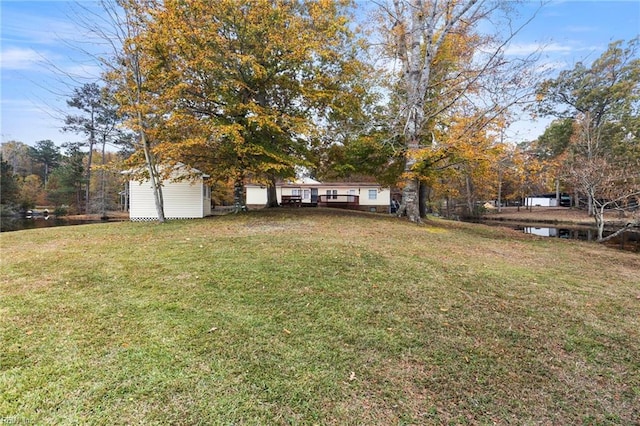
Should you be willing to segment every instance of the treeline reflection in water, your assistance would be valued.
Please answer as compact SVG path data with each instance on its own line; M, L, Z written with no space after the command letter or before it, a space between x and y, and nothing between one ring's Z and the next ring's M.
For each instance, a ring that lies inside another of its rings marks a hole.
M86 220L62 218L57 218L53 216L37 216L39 217L27 218L1 217L0 221L0 232L16 231L49 227L64 226L101 223L108 222L101 220Z
M533 224L529 223L510 223L502 221L480 221L479 223L495 226L503 227L520 231L524 233L544 237L591 241L596 241L598 236L597 228L587 227L571 227L537 223ZM640 253L640 229L633 229L624 232L613 238L603 243L609 247L634 252ZM606 228L604 232L604 237L613 234L617 229Z

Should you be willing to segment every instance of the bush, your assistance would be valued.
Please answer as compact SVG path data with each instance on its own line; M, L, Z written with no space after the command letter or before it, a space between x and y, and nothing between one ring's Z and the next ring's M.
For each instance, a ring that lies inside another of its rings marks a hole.
M54 210L53 214L57 217L61 216L65 216L68 215L68 206L57 206Z
M16 205L10 204L0 204L0 216L4 217L17 216L19 213Z

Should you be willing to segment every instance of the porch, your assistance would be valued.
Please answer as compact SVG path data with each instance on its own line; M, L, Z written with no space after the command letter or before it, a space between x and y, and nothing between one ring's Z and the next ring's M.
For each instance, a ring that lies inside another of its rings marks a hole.
M318 200L317 205L320 207L326 207L346 209L359 210L359 196L351 194L328 194L324 195L318 195Z
M281 202L282 206L287 207L301 207L302 205L302 197L298 195L282 195L281 200Z

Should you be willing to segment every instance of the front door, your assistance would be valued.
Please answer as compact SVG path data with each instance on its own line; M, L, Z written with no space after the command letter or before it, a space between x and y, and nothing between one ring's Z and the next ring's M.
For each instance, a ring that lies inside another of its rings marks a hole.
M312 204L316 204L318 200L318 189L316 188L311 188L311 202Z

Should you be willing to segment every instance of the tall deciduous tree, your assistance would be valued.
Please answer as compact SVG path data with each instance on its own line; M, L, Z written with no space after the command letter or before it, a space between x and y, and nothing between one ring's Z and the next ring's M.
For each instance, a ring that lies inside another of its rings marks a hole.
M481 118L484 125L493 118L502 115L508 106L522 99L524 86L526 60L511 65L504 59L503 48L516 31L507 31L506 42L480 35L476 29L479 24L497 11L496 3L480 0L459 1L455 0L432 1L424 0L394 0L381 6L385 49L385 53L401 65L392 94L397 108L399 131L403 138L405 165L401 184L403 188L403 199L398 213L407 215L411 221L420 221L420 175L418 171L425 148L434 142L433 134L434 126L439 115L457 105L461 100L474 105L475 111L465 116ZM475 123L468 128L473 133L482 128L482 123ZM464 49L456 49L462 40ZM508 91L512 92L508 99L503 95ZM488 87L501 90L481 90Z
M118 113L125 121L125 125L133 131L134 135L130 140L135 152L131 158L133 169L139 179L148 179L151 184L159 223L165 222L164 207L162 192L162 177L158 168L158 159L154 151L158 135L157 130L159 123L163 121L166 111L160 110L154 100L158 95L152 82L157 75L158 63L135 40L142 33L146 31L153 12L161 6L161 2L152 0L105 0L101 2L108 21L107 28L96 27L91 29L112 46L112 56L103 60L105 68L104 78L115 101L119 106Z
M3 158L8 162L12 169L14 174L23 178L33 173L33 160L30 155L31 147L23 142L15 141L8 141L2 143L1 149Z
M296 165L304 165L308 144L317 134L318 126L358 98L358 80L352 77L361 70L345 13L347 2L334 0L302 2L255 0L221 0L214 2L194 2L166 1L153 12L153 19L146 31L133 41L154 58L157 68L154 105L172 106L166 121L165 142L157 151L168 161L188 160L190 164L208 171L214 178L234 180L234 204L238 210L244 207L243 191L245 178L262 179L273 185L276 178L294 175Z

